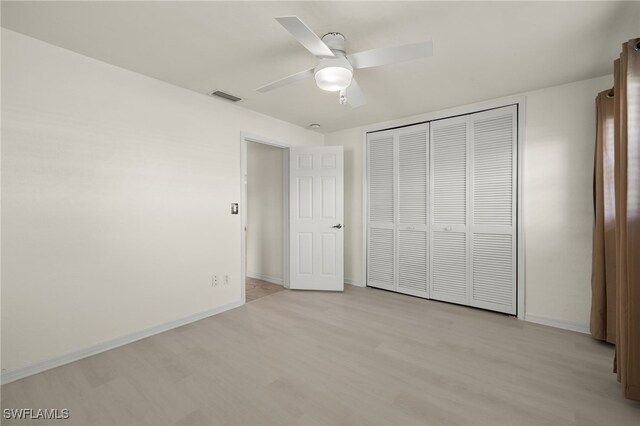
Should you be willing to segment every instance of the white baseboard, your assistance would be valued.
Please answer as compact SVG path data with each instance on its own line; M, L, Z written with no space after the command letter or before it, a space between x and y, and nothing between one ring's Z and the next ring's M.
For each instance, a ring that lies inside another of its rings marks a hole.
M244 302L238 301L223 306L195 314L179 319L171 321L136 332L100 343L89 347L51 358L26 366L12 370L2 371L0 378L0 383L4 384L79 360L147 337L182 326L226 311L241 306Z
M534 315L525 314L525 321L558 328L582 333L590 334L590 328L588 324L580 323L571 321L548 318Z
M250 278L257 279L268 282L273 284L282 285L283 285L283 279L281 278L277 278L262 274L250 272L247 272L246 276Z
M344 282L347 284L359 287L366 287L365 283L348 278L344 278Z

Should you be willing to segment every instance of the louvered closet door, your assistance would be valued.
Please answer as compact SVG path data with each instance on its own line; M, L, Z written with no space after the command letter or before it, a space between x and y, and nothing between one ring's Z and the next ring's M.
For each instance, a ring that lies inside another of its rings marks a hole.
M468 148L468 117L458 117L432 122L430 142L431 192L430 214L431 226L430 263L430 297L434 299L463 304L467 304L469 292L468 277L468 258L469 254L468 229Z
M390 290L395 290L395 252L396 248L395 221L395 180L394 159L395 161L394 136L392 131L367 134L367 152L368 168L367 172L368 188L368 228L367 285Z
M512 106L475 114L470 117L472 161L471 166L471 274L471 284L470 305L516 315L516 164L517 160L516 145L516 107Z
M428 161L429 157L428 148L428 123L398 130L397 137L397 180L398 184L397 195L398 214L397 227L398 266L397 291L417 296L428 297L428 220Z

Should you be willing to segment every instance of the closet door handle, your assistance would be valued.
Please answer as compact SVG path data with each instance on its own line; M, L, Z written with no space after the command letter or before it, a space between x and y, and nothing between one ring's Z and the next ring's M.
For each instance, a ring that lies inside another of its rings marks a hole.
M340 229L342 228L342 224L338 224L331 227L334 228Z

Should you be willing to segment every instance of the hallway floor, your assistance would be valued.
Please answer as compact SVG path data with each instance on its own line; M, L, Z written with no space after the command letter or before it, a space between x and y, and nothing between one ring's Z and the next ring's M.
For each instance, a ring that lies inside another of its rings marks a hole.
M247 303L269 295L280 291L285 290L283 286L267 282L262 280L246 277L245 287L246 301Z

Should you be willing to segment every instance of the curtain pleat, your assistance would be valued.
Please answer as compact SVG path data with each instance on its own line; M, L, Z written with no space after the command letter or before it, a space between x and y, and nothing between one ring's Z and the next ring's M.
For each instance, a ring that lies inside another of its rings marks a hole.
M615 315L616 309L615 254L616 248L615 225L614 136L614 104L613 89L599 93L596 99L596 114L597 118L595 158L594 167L594 207L595 219L593 235L592 268L592 298L591 321L590 327L592 335L596 338L611 343L615 343L615 334L616 326Z

